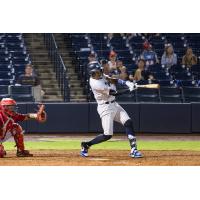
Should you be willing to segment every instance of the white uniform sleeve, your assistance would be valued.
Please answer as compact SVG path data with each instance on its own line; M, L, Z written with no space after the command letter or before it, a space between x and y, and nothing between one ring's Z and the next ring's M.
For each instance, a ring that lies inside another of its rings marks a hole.
M100 81L102 82L98 81L92 81L90 85L91 85L91 88L97 92L105 95L109 95L109 90L110 90L109 86L107 86L104 82Z

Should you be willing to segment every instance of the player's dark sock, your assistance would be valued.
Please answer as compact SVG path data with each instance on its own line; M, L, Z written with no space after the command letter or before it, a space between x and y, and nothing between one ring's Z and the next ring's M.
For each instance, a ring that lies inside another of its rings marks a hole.
M135 134L133 127L132 119L131 121L130 119L126 121L124 125L127 136L128 137L131 148L132 149L137 149L136 139Z
M112 136L111 135L107 135L101 134L95 137L95 138L88 142L87 143L88 146L92 146L92 145L100 143L108 140L112 138Z

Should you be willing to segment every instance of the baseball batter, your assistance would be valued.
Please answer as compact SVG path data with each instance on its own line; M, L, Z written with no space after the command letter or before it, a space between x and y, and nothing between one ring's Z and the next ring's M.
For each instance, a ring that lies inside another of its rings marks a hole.
M113 122L115 121L120 123L124 126L131 148L130 156L134 158L139 158L143 155L137 150L136 139L133 127L133 123L126 111L115 101L115 96L119 94L116 90L116 86L113 81L111 81L103 75L101 68L95 68L90 71L90 86L92 90L98 105L97 110L102 122L102 126L104 132L96 137L90 141L81 143L82 148L80 154L84 157L88 157L88 151L91 146L108 140L112 138L113 132ZM134 84L129 81L124 81L119 79L115 80L120 84L127 85L131 92L134 88Z
M19 157L32 157L33 155L27 150L25 150L23 130L21 126L18 123L18 122L31 119L34 119L40 122L45 122L46 120L46 113L44 110L44 105L41 105L38 112L36 113L21 114L16 112L16 105L17 107L16 101L10 98L3 98L0 103L0 158L4 157L6 155L6 151L4 149L3 143L11 137L13 137L16 144L17 150L16 156Z

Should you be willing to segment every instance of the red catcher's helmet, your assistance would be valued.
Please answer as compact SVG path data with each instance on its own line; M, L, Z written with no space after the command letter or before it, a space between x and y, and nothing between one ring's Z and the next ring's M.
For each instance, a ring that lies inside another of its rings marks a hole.
M11 98L3 98L0 103L0 107L3 112L8 115L13 116L15 113L16 108L17 104L15 100ZM14 109L9 108L9 106L14 106Z
M16 106L17 104L15 100L11 98L3 98L0 103L1 106Z

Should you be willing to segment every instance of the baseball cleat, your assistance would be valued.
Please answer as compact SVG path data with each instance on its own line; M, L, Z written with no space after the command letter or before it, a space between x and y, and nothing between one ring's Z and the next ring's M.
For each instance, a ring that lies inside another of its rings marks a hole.
M80 154L82 157L88 157L88 151L89 147L86 142L82 142L81 145L81 149L82 147Z
M141 153L142 152L139 152L136 148L135 150L131 150L131 153L129 155L130 157L135 158L142 158L143 157Z
M28 150L19 151L18 149L16 155L18 157L33 157L33 153L32 155Z

